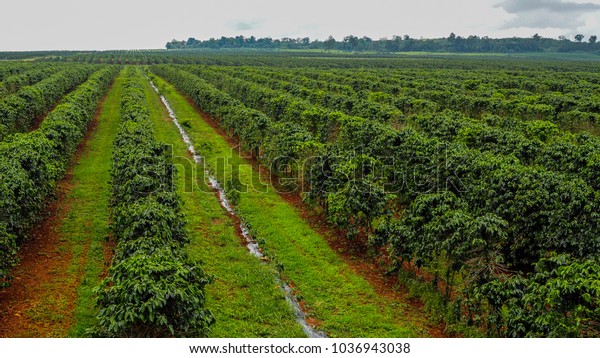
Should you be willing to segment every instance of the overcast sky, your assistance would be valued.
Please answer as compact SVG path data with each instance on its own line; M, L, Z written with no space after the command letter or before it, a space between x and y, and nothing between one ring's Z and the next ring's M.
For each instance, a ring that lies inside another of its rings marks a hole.
M389 1L377 0L349 1L305 0L171 0L165 1L141 0L1 0L0 27L0 51L15 50L48 50L53 49L86 50L164 48L166 42L174 39L185 40L190 37L201 39L236 35L279 38L284 37L306 37L324 39L331 34L340 41L345 35L368 36L375 39L407 34L415 38L447 37L451 32L461 36L476 35L494 37L529 37L536 33L545 37L572 36L578 33L600 36L600 0L399 0Z

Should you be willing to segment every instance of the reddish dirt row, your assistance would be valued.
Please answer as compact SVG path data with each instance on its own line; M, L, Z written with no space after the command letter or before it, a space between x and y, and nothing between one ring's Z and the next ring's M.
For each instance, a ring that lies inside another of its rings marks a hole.
M326 239L330 247L337 252L344 261L352 270L366 279L375 289L380 296L394 300L408 303L412 308L426 317L423 309L424 305L420 300L410 298L407 289L399 281L396 275L386 275L387 267L379 262L388 261L381 257L374 257L368 254L367 245L359 240L351 241L346 239L346 233L329 225L324 215L310 209L302 200L299 192L291 193L285 190L278 190L280 196L289 204L295 208L303 219L307 221L313 230ZM278 177L267 168L259 163L258 159L248 152L241 150L239 141L231 136L221 128L218 122L199 108L189 97L184 96L188 102L219 135L227 141L231 148L239 150L240 155L250 162L254 170L258 171L262 180L267 181L277 189L279 181ZM436 325L425 323L429 335L433 337L447 337L444 324Z
M28 132L30 132L38 129L48 114L52 112L61 103L61 99L51 106L51 108L36 117L33 122L30 126L28 130Z
M86 144L96 131L101 108L106 98L105 96L99 103L93 119L87 128L86 135L78 147L69 165L65 176L58 184L56 194L57 198L51 201L43 213L44 217L30 232L29 237L21 247L19 253L20 262L12 273L14 279L11 286L0 290L0 337L65 337L72 323L78 286L84 273L80 269L74 274L68 271L73 258L70 250L64 247L65 239L61 237L59 230L63 219L73 209L67 195L72 189L73 169L83 155L87 153ZM82 267L89 247L88 242L81 255L80 268Z

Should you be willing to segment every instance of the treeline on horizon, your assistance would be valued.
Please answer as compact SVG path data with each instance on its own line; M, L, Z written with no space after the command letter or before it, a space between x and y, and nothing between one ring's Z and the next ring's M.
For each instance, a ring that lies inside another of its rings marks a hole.
M529 38L492 38L475 36L461 37L451 33L448 37L435 39L415 39L407 35L401 36L395 36L391 39L383 38L375 40L365 36L360 38L353 35L349 35L338 41L332 36L325 40L311 40L307 37L303 38L284 38L280 39L248 37L243 36L214 38L207 40L198 40L190 37L187 41L172 40L166 44L166 49L193 49L197 48L214 49L230 48L312 50L320 49L325 51L376 52L384 53L395 52L452 52L475 53L507 53L530 52L587 52L600 53L600 45L597 41L597 35L592 35L587 38L582 34L575 35L573 41L562 35L558 39L546 38L536 34Z

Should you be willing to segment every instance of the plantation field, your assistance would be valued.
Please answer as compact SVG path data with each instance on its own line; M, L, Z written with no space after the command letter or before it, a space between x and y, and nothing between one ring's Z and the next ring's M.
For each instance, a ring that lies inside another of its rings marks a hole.
M0 65L0 285L0 337L74 336L127 337L419 337L460 336L519 337L600 337L600 130L600 75L594 62L499 57L335 55L319 53L259 53L139 52L91 53Z

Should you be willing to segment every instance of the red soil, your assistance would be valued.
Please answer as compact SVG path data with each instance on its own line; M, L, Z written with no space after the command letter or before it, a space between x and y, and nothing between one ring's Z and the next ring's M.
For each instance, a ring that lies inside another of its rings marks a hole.
M86 243L78 261L78 269L74 272L70 271L70 265L73 258L69 249L65 247L65 240L59 232L63 219L73 210L68 195L73 188L73 169L83 155L88 151L86 144L95 132L98 124L100 110L103 106L106 97L101 100L92 121L87 129L85 138L78 147L69 165L65 176L58 184L56 194L57 198L49 203L43 214L44 218L30 231L29 237L21 247L19 253L20 262L12 272L14 279L10 287L0 289L0 337L65 337L72 323L78 287L84 274L83 269L90 242Z

